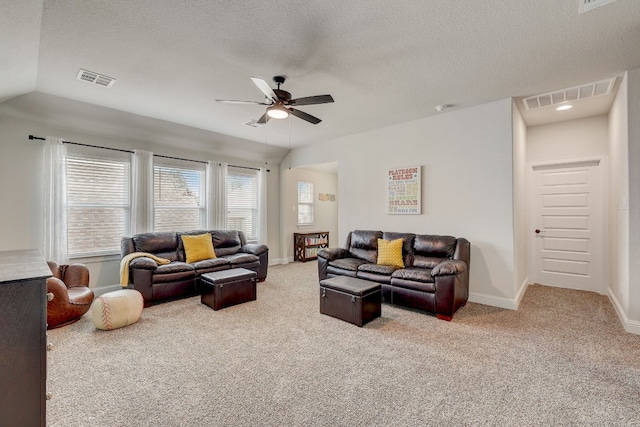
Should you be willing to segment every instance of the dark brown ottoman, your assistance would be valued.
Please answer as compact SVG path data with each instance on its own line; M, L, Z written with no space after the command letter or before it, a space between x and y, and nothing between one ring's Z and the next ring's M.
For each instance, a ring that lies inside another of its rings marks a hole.
M381 314L381 285L377 283L346 276L339 276L331 278L325 279L320 282L320 313L328 315L348 322L356 325L360 327L364 324L380 316Z
M202 289L201 302L215 310L241 303L256 300L256 292L257 272L242 268L232 269L208 273L201 276L201 283Z

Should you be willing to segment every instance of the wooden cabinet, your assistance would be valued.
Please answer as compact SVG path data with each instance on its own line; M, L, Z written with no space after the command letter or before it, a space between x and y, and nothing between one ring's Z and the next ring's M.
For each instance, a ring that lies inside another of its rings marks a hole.
M317 259L317 253L319 249L329 247L329 232L314 232L312 233L294 233L294 261L300 261L305 262L309 260Z
M3 318L0 322L0 422L1 426L45 426L46 372L46 278L51 276L51 271L38 250L0 252L0 314Z

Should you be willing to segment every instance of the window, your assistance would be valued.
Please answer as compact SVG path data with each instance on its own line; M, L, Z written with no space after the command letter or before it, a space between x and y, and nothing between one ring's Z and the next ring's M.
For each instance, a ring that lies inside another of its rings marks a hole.
M258 179L256 171L242 169L229 167L226 178L227 210L227 229L243 231L247 240L254 241L258 239L257 233L258 213Z
M205 173L204 168L178 166L158 164L154 166L154 231L175 231L196 230L204 227L205 219L205 200L204 193Z
M70 258L76 257L120 253L120 237L127 234L130 214L129 181L130 162L128 158L111 158L78 153L69 153L66 160L67 176L68 253Z
M297 185L298 203L298 225L312 225L314 221L313 188L313 182L298 181Z

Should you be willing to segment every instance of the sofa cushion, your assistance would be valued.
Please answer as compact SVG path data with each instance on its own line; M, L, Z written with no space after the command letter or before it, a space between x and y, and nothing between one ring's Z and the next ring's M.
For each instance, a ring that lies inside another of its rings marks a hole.
M193 267L199 272L203 270L208 269L229 265L229 260L222 258L213 258L199 261L192 263Z
M180 235L185 252L186 262L189 263L216 258L212 242L211 234L207 233L197 235Z
M426 268L422 268L408 267L410 268L398 269L392 273L392 278L396 278L400 279L426 283L434 283L435 281L431 274L431 269Z
M152 232L137 234L132 238L136 252L144 252L151 253L159 257L168 259L172 261L176 261L179 259L178 254L178 240L175 232Z
M329 266L344 270L353 271L357 271L359 267L367 262L361 259L355 258L343 258L341 259L337 259L329 262Z
M237 230L215 230L211 232L215 252L218 257L237 253L240 249L242 245L242 240Z
M371 273L390 276L397 268L397 267L385 265L364 263L358 267L358 271Z
M450 259L454 256L456 245L456 238L451 236L423 235L416 235L414 241L414 254L413 267L426 268L431 269L441 262L446 259Z
M351 231L349 252L355 257L374 264L377 260L377 240L382 237L382 231L359 230Z
M163 265L159 265L154 271L154 275L171 274L185 272L191 273L195 274L195 269L192 265L182 262L177 261L167 264Z
M189 280L191 279L195 279L196 275L196 271L193 265L182 262L176 261L169 264L159 266L153 271L152 282L153 284L160 283L164 283Z
M378 249L377 264L384 266L388 266L400 268L404 268L405 267L403 259L403 240L399 239L388 241L384 239L378 239Z

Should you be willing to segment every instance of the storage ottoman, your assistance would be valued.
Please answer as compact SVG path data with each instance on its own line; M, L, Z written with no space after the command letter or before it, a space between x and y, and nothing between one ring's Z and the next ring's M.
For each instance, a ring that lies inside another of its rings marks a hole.
M346 276L338 276L331 278L325 279L320 282L320 313L328 315L348 322L356 325L360 327L370 321L381 315L381 284Z
M257 273L248 269L240 268L235 269L224 270L201 275L201 303L210 307L214 310L218 310L222 308L254 300L256 300L256 291Z

